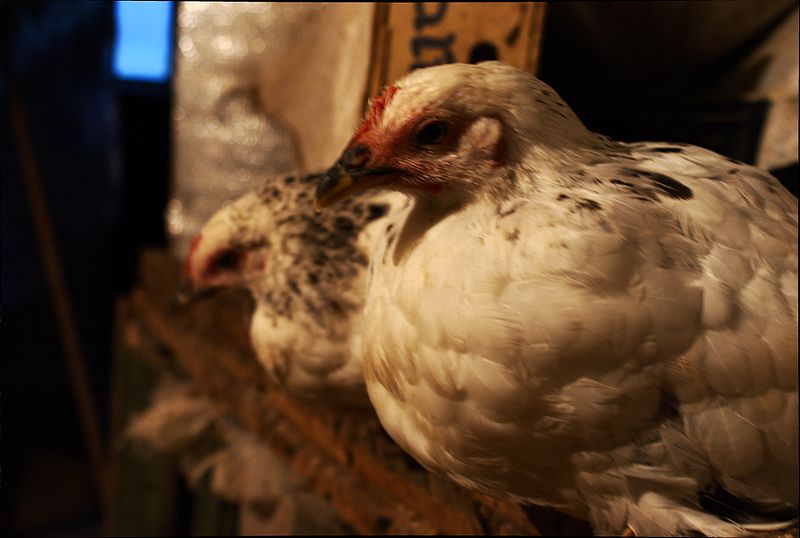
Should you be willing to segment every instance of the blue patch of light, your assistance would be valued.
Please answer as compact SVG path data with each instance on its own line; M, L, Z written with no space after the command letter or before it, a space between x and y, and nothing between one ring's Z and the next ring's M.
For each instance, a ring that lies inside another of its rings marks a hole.
M115 77L122 79L155 82L166 82L171 74L173 1L115 1L116 37L113 65Z

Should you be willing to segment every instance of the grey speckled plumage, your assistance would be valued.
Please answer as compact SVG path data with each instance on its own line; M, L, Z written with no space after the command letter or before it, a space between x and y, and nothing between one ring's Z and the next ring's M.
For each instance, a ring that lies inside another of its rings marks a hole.
M733 535L785 525L798 507L797 320L797 201L773 176L696 146L661 143L622 144L590 132L550 87L528 74L495 62L471 66L458 64L418 70L396 83L376 104L346 152L317 189L320 201L377 185L406 193L414 203L392 216L373 256L361 348L369 395L389 435L426 467L482 492L550 506L591 522L597 533L619 533L630 527L638 535ZM369 155L352 164L352 155Z
M253 348L269 377L299 396L347 404L367 404L360 361L351 359L350 348L363 307L366 270L378 227L401 198L373 193L346 201L321 217L314 214L312 187L317 177L309 175L269 179L258 190L246 194L220 209L207 223L194 241L187 257L185 275L195 290L227 286L247 287L251 292L256 304L249 331Z

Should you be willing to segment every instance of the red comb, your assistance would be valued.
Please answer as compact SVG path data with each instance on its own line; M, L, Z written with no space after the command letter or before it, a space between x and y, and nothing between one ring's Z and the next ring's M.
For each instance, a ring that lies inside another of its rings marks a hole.
M379 122L386 107L391 101L394 96L399 89L397 86L391 85L386 87L382 94L370 102L370 108L366 118L352 139L356 139L369 130L378 122Z

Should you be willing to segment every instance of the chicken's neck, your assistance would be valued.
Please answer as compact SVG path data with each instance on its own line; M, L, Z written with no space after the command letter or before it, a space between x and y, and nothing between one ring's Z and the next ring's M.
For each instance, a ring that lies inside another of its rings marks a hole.
M465 204L465 200L450 198L441 198L429 196L412 196L413 207L402 223L394 248L393 259L395 265L399 264L424 236L427 231L448 216L461 210Z

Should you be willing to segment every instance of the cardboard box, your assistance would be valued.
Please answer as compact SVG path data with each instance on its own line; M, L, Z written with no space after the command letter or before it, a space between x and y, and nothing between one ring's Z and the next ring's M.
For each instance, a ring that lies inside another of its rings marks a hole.
M416 68L452 62L474 63L487 60L497 60L535 73L538 66L545 4L530 2L460 3L432 2L376 4L373 34L372 52L366 92L367 97L377 96L383 87Z

